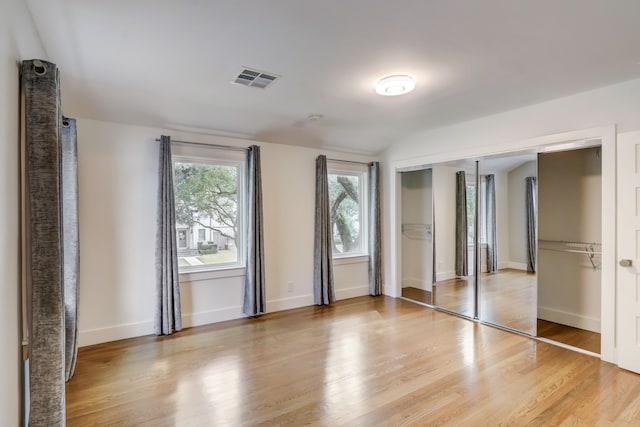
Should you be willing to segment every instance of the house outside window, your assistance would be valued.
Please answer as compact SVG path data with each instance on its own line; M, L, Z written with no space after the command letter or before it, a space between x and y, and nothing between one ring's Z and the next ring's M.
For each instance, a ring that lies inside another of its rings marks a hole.
M329 166L328 171L329 199L331 226L333 241L333 258L367 255L367 206L368 202L367 183L367 172L366 167L343 168L340 164L340 169Z
M245 166L244 153L227 153L222 150L179 146L175 147L173 158L176 219L176 227L178 235L178 263L180 273L231 268L238 268L244 265L243 243L245 220L245 178Z

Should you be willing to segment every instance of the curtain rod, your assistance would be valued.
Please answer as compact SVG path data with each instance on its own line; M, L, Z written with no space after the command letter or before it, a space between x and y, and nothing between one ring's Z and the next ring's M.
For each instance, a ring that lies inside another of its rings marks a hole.
M240 151L246 151L249 149L245 147L239 147L226 145L195 142L176 140L171 139L171 143L176 143L180 144L193 145L204 146L212 148L217 148L233 150ZM156 137L156 141L160 142L160 139Z
M327 161L345 163L356 164L363 165L367 165L367 167L370 163L365 162L353 161L347 160L335 159L327 158Z

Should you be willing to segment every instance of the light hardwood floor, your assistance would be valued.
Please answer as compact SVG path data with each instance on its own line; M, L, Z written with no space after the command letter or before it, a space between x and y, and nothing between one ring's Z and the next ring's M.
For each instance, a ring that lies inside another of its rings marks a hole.
M430 309L407 301L385 297L362 297L338 302L329 307L308 307L266 315L257 319L243 319L189 329L168 337L144 337L80 348L76 373L67 386L67 426L241 426L274 425L373 426L428 425L473 426L519 425L555 426L560 425L640 425L640 376L588 356Z
M531 335L535 335L600 354L600 334L560 324L537 319L537 287L535 275L518 270L505 269L493 274L482 273L479 287L480 293L480 316L481 320L520 331ZM433 292L435 305L472 317L474 296L472 278L458 278L436 283Z

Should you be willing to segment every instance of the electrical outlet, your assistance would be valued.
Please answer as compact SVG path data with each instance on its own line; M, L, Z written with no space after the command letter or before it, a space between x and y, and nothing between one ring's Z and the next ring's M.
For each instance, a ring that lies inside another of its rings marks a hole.
M290 281L287 284L287 289L289 293L292 293L294 290L294 282Z

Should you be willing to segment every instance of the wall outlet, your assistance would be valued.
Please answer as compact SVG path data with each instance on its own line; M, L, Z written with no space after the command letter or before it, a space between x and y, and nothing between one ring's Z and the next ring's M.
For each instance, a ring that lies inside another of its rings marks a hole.
M290 294L291 293L294 291L294 282L290 281L287 284L287 290Z

